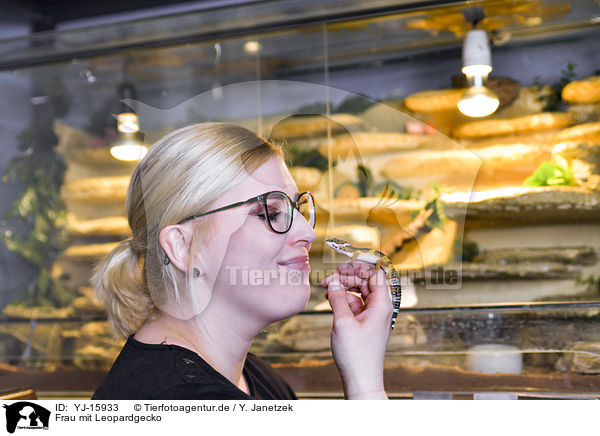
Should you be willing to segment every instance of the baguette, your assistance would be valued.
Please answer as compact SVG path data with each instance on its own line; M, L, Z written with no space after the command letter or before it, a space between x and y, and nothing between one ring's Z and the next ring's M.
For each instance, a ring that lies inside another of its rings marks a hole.
M572 103L585 103L587 104L600 102L600 76L592 76L581 80L571 82L564 87L562 91L562 100Z
M406 97L404 101L406 108L413 112L423 112L427 113L432 112L437 112L447 110L457 110L457 105L461 97L465 91L465 89L442 89L440 90L432 90L417 92Z
M518 145L500 145L487 147L474 150L450 150L428 151L417 151L405 154L389 161L382 167L381 172L385 177L392 179L400 179L406 177L428 176L437 174L452 175L465 175L489 172L502 173L529 171L533 172L541 162L551 157L551 148L534 145L516 144Z
M67 216L67 229L70 234L74 236L116 236L127 235L131 232L129 227L127 218L120 216L112 216L88 220L80 220L70 213Z
M124 201L130 180L130 176L118 176L116 177L105 177L81 179L70 181L66 183L63 189L63 194L66 200L103 203L113 201Z
M105 256L117 246L120 242L111 242L109 243L78 245L74 245L69 247L63 252L63 256L68 259L79 260L88 260L90 261Z
M490 136L515 134L526 132L532 132L562 128L570 125L575 122L574 114L558 112L544 112L536 114L504 119L493 119L469 122L462 125L454 130L453 135L457 137L468 138L478 138Z
M558 142L573 140L595 136L595 137L600 136L600 122L594 122L590 123L580 124L563 130L554 135L554 140Z
M366 155L387 152L394 152L421 148L426 147L436 148L441 147L451 147L454 143L452 140L441 135L420 135L390 132L357 132L350 134L341 135L334 140L331 145L332 149L332 156L336 158L347 155L350 152L355 151L362 155ZM324 156L328 156L328 145L325 141L319 148L319 152Z
M342 133L348 130L356 129L364 124L361 118L351 114L332 114L329 118L320 115L310 116L298 116L286 119L273 127L271 134L270 139L281 141L296 138L320 136L325 136L329 125L333 134Z

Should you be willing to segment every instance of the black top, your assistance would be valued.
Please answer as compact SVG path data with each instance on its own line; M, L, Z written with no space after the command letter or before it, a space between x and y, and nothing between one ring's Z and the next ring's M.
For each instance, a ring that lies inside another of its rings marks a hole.
M103 382L93 395L91 399L106 400L128 399L166 400L188 399L193 400L291 400L297 398L290 386L266 363L253 354L248 353L243 371L249 390L249 396L213 368L195 352L176 345L160 344L147 344L139 342L131 334Z

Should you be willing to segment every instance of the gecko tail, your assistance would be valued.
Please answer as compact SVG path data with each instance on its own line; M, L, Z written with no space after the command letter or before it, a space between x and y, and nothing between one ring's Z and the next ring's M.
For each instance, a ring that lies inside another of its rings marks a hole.
M390 286L392 290L392 295L393 311L391 323L391 330L393 330L395 325L401 304L401 281L397 271L393 267L390 271Z

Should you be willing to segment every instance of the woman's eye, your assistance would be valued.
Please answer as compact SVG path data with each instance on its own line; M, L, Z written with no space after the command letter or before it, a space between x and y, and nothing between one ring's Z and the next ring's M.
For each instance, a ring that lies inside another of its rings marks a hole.
M277 211L269 213L269 220L272 222L276 221L277 217L282 213L280 211ZM256 212L258 213L253 214L262 220L265 220L265 216L264 212Z

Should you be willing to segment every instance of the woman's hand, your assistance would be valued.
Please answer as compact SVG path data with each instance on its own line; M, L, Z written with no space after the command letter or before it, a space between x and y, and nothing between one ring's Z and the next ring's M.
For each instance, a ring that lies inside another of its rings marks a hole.
M338 266L338 272L327 277L320 283L328 289L326 294L333 311L333 323L331 342L333 357L341 376L346 399L387 399L383 384L383 370L384 358L391 327L391 318L393 309L391 297L383 270L374 271L374 265L359 261L349 261ZM358 292L360 297L346 291Z

